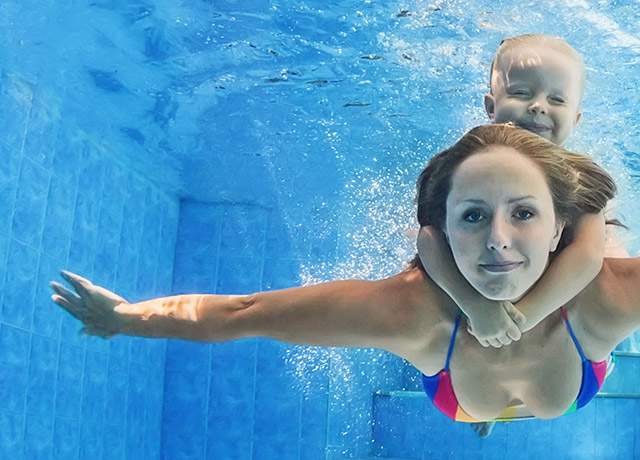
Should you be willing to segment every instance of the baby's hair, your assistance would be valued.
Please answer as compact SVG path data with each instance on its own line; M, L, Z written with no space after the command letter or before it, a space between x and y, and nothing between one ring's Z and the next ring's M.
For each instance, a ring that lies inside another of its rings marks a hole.
M490 93L493 94L493 89L495 85L496 69L500 68L499 64L507 51L521 45L539 45L555 49L574 59L580 65L581 71L581 100L583 95L585 82L585 67L583 58L577 51L562 38L555 36L540 34L524 34L502 40L491 63L489 77L489 83Z

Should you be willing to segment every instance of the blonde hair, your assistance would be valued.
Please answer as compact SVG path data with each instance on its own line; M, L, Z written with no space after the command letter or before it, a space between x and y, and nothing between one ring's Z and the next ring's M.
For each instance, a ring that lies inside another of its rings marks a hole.
M538 45L551 48L563 53L573 59L579 64L581 71L581 79L580 83L581 87L580 100L582 100L585 85L586 75L584 60L578 52L562 38L555 36L540 34L525 34L508 38L502 40L491 63L489 78L489 84L490 92L492 95L498 71L501 67L502 61L506 52L523 45Z
M417 215L420 226L432 225L443 233L446 220L446 201L451 188L452 177L460 164L469 157L480 152L489 145L498 145L510 147L533 161L543 173L550 190L556 216L566 224L557 249L550 257L555 256L573 240L576 221L584 213L598 213L604 209L608 201L614 197L617 191L615 183L611 176L588 156L571 152L533 133L517 127L511 123L478 126L472 129L451 147L439 153L431 159L420 175L417 184ZM608 220L606 224L625 226L616 220ZM417 256L412 263L413 266L420 266Z

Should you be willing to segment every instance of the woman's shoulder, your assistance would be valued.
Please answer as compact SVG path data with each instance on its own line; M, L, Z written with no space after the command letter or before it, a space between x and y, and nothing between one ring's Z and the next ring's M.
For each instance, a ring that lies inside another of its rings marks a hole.
M413 267L378 282L380 294L386 297L386 303L392 303L398 313L398 317L404 318L402 328L405 332L407 338L411 337L412 349L422 349L429 340L433 332L443 325L452 323L455 319L457 307L450 297L435 284L423 270Z

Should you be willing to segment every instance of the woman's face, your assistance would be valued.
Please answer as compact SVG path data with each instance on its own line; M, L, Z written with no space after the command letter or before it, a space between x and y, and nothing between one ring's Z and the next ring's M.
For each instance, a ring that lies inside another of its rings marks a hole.
M541 276L547 267L550 252L555 251L565 224L556 220L551 194L544 175L535 163L511 147L491 145L468 158L460 164L453 176L451 189L446 202L446 221L445 232L458 268L471 285L484 296L493 300L507 300L515 302L522 298Z

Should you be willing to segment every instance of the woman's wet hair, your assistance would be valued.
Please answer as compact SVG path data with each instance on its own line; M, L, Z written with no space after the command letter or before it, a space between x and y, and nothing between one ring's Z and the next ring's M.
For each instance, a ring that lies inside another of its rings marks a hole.
M444 233L446 218L446 201L451 188L452 178L459 165L466 159L492 145L511 147L515 150L514 154L521 154L532 160L542 171L550 190L556 218L566 223L556 251L552 257L570 244L573 239L576 222L584 213L599 213L616 194L617 189L613 178L587 155L572 152L524 129L519 128L511 123L483 125L473 128L451 147L435 155L429 162L418 178L416 199L417 207L417 216L420 226L432 226ZM609 225L626 226L615 219L605 221ZM411 266L420 266L418 256L412 261Z

